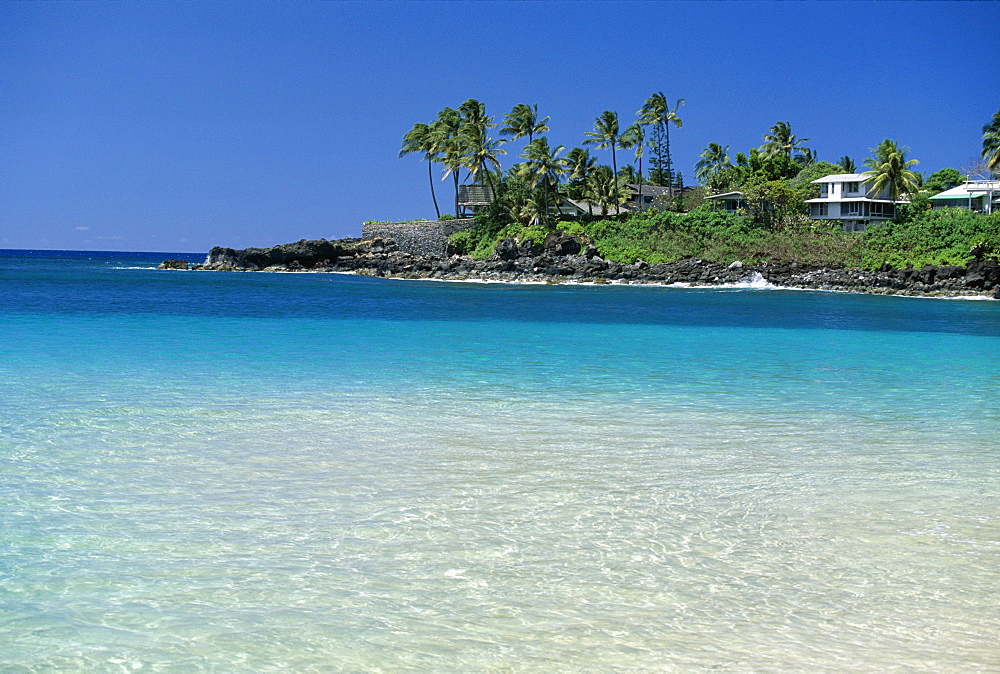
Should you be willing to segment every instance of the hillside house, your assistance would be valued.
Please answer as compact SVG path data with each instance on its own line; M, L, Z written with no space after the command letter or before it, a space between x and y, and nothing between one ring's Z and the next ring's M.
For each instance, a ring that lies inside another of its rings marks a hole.
M904 200L892 200L889 196L887 187L875 194L871 193L869 182L872 177L859 173L850 174L833 174L811 182L820 186L820 196L806 201L809 206L809 217L814 220L830 220L841 221L844 231L851 232L863 232L869 224L884 222L893 218L898 204L908 203Z

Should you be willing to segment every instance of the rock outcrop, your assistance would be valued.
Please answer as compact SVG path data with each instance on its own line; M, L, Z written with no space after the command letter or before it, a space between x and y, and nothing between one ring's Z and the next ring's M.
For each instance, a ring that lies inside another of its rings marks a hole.
M641 260L627 265L602 259L594 248L572 236L552 233L540 244L533 241L501 240L488 260L476 260L466 256L415 256L399 251L393 239L354 239L303 241L263 249L253 248L241 250L213 247L203 265L191 265L192 269L248 271L334 271L392 278L556 283L563 282L595 283L676 284L696 286L768 283L782 287L874 293L937 296L980 295L1000 298L1000 264L975 248L967 266L928 266L918 269L895 269L888 266L878 270L824 268L796 263L747 264L739 261L725 264L691 258L662 264L649 264ZM186 261L167 260L159 266L165 269L187 269Z
M236 250L230 248L216 247L211 249L202 268L221 270L285 270L293 264L299 269L328 268L335 265L341 257L350 257L357 254L358 245L362 243L360 239L343 239L331 242L324 239L309 241L304 239L297 242L274 246L270 248L251 248Z

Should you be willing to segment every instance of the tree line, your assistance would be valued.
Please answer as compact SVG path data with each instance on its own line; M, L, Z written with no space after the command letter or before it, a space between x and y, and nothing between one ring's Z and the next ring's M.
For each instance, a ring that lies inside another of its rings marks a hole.
M459 211L459 175L463 170L473 183L489 186L512 221L548 223L553 206L558 206L562 180L567 180L566 195L598 205L603 214L617 211L631 196L626 184L640 184L648 184L671 187L683 187L683 176L674 172L669 133L671 126L678 129L683 123L676 110L685 102L679 98L672 106L661 91L647 98L633 123L623 126L617 112L605 110L596 117L593 130L586 132L582 145L610 151L612 166L600 165L586 147L575 147L563 156L565 146L551 146L547 137L549 117L540 118L537 104L518 104L504 116L499 135L507 138L493 138L489 132L498 126L486 112L485 104L471 98L457 108L445 107L431 123L417 123L404 135L400 156L418 153L427 164L431 195L438 219L442 216L434 186L433 164L441 164L444 179L451 177L454 185L454 210ZM503 144L526 138L527 144L518 158L525 160L516 164L505 174L500 167L500 156L507 153ZM638 169L629 164L619 169L617 159L618 150L633 150ZM647 149L650 154L651 171L648 178L643 175L642 161Z
M642 205L642 185L683 187L683 176L675 171L670 146L670 128L684 125L677 112L684 99L671 103L661 91L647 97L634 122L624 127L617 112L605 110L595 118L593 130L586 132L582 145L610 151L611 165L601 165L586 147L575 147L564 155L565 146L551 146L547 136L550 117L539 117L537 104L517 104L505 117L497 139L490 132L498 127L482 103L471 98L457 108L445 107L431 123L417 123L404 136L400 156L418 152L427 163L431 194L437 216L442 217L434 187L434 164L442 166L443 178L451 177L454 184L454 211L458 213L460 172L465 171L467 179L491 188L495 197L492 216L527 225L548 224L563 195L598 207L602 216L621 214L621 207L632 197L627 184L637 185ZM858 172L856 164L848 155L833 163L818 160L815 152L804 144L811 139L796 137L789 121L779 121L763 137L763 145L731 157L729 147L712 142L700 155L693 174L701 186L700 194L742 191L751 216L763 219L797 218L805 214L804 200L817 196L812 181L830 174ZM962 172L945 168L926 179L912 168L919 162L908 157L909 148L887 138L871 150L872 156L863 160L872 194L886 189L893 201L906 198L926 209L928 196L963 182ZM1000 109L982 129L982 176L1000 170ZM505 173L498 158L507 153L504 144L521 139L527 139L518 163ZM632 149L635 163L618 167L618 152ZM648 150L651 167L648 177L643 172L643 160ZM665 206L676 209L680 205L668 199ZM698 198L688 201L689 207L697 204Z

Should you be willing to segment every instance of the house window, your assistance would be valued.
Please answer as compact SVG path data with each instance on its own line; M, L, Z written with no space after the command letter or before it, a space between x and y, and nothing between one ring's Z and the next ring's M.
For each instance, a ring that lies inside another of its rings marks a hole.
M875 217L885 217L890 218L895 215L895 205L891 203L880 203L876 202L871 204L871 215Z
M828 204L822 203L815 203L810 205L810 215L814 217L823 216L828 216Z
M827 198L829 195L829 189L830 185L828 183L824 183L820 185L820 198Z
M859 182L848 182L844 184L844 193L859 193Z
M841 215L846 216L861 216L863 213L863 202L849 202L841 204Z

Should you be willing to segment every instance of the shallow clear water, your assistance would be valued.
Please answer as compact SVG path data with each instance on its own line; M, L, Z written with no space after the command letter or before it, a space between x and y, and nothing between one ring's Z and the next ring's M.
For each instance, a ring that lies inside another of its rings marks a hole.
M423 670L887 670L962 671L999 669L1000 569L1000 351L1000 303L760 290L514 286L392 281L336 275L163 272L149 269L167 255L0 252L0 667L5 670Z

